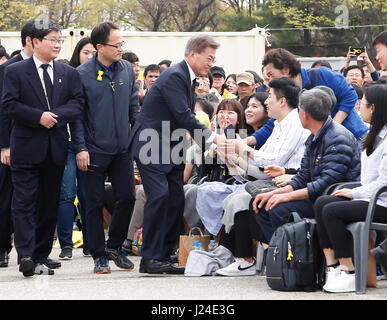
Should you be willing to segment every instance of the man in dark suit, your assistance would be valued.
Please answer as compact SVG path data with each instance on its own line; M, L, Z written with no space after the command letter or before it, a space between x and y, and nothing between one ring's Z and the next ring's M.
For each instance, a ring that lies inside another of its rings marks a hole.
M0 98L0 145L1 153L0 176L0 248L0 267L8 267L9 252L12 250L11 237L12 229L11 222L11 212L12 188L10 164L10 151L9 144L11 128L11 121L8 117L4 115ZM3 87L4 71L7 66L31 57L33 52L30 35L34 21L30 21L24 25L21 31L21 38L23 49L17 56L0 65L0 97L2 92Z
M79 76L75 69L67 65L53 61L59 55L62 43L60 27L51 23L44 25L37 23L32 26L31 39L34 52L32 58L8 66L5 70L2 97L3 111L13 122L10 138L11 173L13 186L13 197L11 206L14 228L14 242L20 261L19 271L26 277L36 274L54 274L53 270L47 267L47 259L52 247L62 176L67 159L68 137L67 124L81 116L84 102Z
M182 142L172 134L177 129L184 130L177 135L182 136L188 131L193 138L199 132L202 136L200 140L205 140L207 146L211 142L220 143L224 138L212 132L196 120L193 110L194 106L194 89L197 76L206 75L215 61L216 50L219 46L209 35L198 35L188 41L185 52L185 59L164 71L153 85L148 93L138 118L132 132L130 149L139 168L147 199L144 210L142 257L140 267L140 273L184 273L184 268L176 268L171 262L170 256L177 243L182 223L184 204L183 180L184 162L178 149Z

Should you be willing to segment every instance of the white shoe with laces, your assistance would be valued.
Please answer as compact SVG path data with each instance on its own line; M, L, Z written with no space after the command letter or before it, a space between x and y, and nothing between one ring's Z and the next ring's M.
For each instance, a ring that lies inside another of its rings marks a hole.
M348 273L350 272L344 270L340 270L340 273L333 278L332 276L330 281L329 279L329 283L326 283L323 288L324 291L332 293L342 293L355 292L355 273Z
M235 262L224 268L217 270L216 273L217 275L228 276L249 276L256 275L256 268L254 267L256 262L254 258L252 263L249 262L242 258L236 258Z

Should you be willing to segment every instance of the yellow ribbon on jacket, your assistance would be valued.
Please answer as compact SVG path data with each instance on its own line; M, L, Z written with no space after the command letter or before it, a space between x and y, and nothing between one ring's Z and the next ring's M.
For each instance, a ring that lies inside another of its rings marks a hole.
M98 72L97 81L102 81L102 75L105 73L103 71L99 70Z

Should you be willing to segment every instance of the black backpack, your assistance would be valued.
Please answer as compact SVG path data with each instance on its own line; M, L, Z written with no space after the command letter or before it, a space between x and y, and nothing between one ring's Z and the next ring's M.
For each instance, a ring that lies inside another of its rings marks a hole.
M323 256L322 251L319 247L317 235L316 222L314 219L301 219L298 213L293 212L289 218L289 222L281 226L276 230L271 239L269 245L266 258L266 277L269 287L275 290L284 291L314 291L322 288L324 274Z

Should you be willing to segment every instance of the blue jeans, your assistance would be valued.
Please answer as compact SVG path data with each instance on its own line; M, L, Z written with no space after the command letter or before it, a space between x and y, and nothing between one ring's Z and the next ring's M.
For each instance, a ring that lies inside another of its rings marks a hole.
M63 177L62 182L59 205L58 212L57 230L59 242L62 249L65 248L73 248L72 236L74 217L74 202L77 194L78 196L82 225L83 241L87 242L86 231L86 227L84 197L84 191L81 178L76 163L76 158L72 148L72 144L69 142L68 158Z

